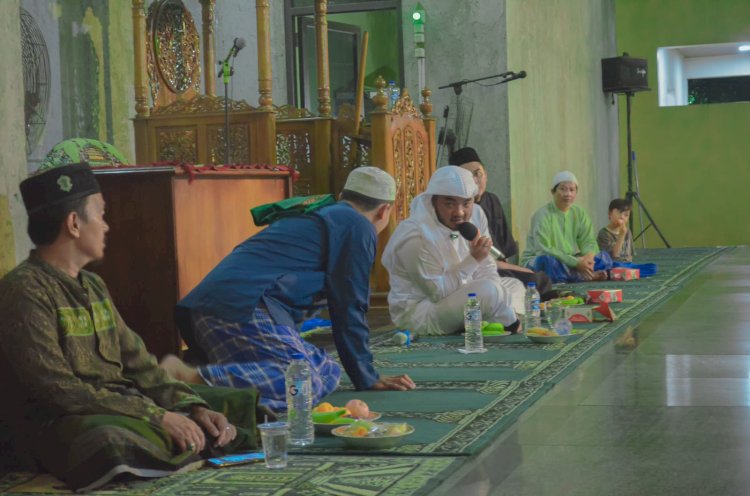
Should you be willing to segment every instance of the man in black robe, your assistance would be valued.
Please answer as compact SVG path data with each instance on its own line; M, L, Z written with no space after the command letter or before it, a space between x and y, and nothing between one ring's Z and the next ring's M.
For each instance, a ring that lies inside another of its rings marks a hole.
M489 230L494 246L502 252L506 259L518 254L518 245L512 234L511 230L498 197L493 193L486 191L487 177L485 169L476 151L468 146L454 152L450 158L450 163L461 167L471 172L478 186L478 194L474 201L483 209L488 220ZM535 272L527 268L501 260L497 260L498 273L502 277L510 277L518 279L526 285L530 282L535 282L542 301L557 297L557 292L552 289L550 278L543 272Z

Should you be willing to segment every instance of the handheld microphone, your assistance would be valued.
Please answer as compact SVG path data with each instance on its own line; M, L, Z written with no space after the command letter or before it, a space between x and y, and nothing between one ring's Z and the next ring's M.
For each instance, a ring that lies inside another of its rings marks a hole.
M227 56L223 62L224 64L229 62L230 58L236 57L237 53L246 46L246 42L244 38L235 38L233 42L233 46L231 47L229 52Z
M458 225L457 229L459 232L466 240L471 241L475 239L478 233L478 229L475 225L470 222L465 222ZM505 261L507 257L497 248L491 245L490 251L490 255L496 260Z

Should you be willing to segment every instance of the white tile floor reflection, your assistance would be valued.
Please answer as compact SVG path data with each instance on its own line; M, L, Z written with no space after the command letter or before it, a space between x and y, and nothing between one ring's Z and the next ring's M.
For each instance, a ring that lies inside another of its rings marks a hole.
M614 340L598 351L524 414L516 424L442 486L436 495L484 496L489 495L672 495L750 495L750 402L750 247L740 247L716 260L680 292L635 329L638 346L626 352L613 346Z

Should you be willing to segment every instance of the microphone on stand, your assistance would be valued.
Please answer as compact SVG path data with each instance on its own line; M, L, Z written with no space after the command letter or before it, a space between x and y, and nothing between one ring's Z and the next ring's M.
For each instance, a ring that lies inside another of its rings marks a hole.
M246 46L246 42L244 38L234 38L233 44L228 53L226 57L219 65L222 67L218 76L220 77L224 75L225 71L228 67L230 59L236 57L239 51L243 49Z
M473 241L476 237L478 232L478 228L470 222L465 222L458 225L457 229L464 238L469 241ZM494 246L491 246L490 251L490 255L497 260L504 261L508 258L503 254L503 252Z
M504 81L505 82L513 81L513 80L526 78L527 74L525 70L522 70L517 73L512 73L511 71L511 76Z
M228 62L230 58L236 57L238 52L246 46L246 42L244 38L235 38L233 42L233 46L231 47L229 52L227 56L222 63Z

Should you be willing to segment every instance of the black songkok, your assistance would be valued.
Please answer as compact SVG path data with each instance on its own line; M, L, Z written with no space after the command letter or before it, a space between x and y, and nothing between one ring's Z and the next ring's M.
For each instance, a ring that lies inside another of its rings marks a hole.
M101 191L98 183L91 169L87 163L77 163L48 169L33 175L21 182L20 189L27 212L30 215L47 208L57 205L66 201L85 197Z
M467 163L472 162L477 162L481 163L481 159L479 157L477 153L474 148L468 147L464 147L454 152L450 157L449 163L453 165L460 166Z

